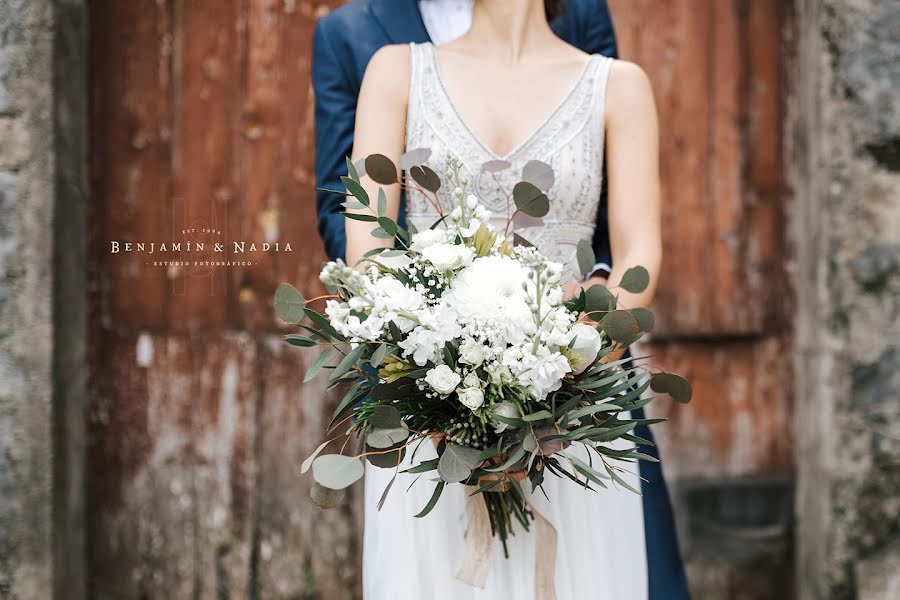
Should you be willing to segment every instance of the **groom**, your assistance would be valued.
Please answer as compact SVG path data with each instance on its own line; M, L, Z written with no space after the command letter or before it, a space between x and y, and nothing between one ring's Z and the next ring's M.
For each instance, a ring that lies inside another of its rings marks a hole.
M315 31L312 72L315 95L317 200L318 226L329 259L345 258L344 218L341 211L343 196L320 189L342 189L341 176L346 174L344 158L351 154L357 99L364 72L372 55L383 45L431 41L438 45L465 34L470 24L472 0L353 0L319 20ZM650 600L684 600L689 597L678 547L670 501L659 463L640 462L642 485ZM586 52L615 57L617 53L614 32L605 0L568 0L565 13L550 25L559 37ZM592 275L608 275L611 259L605 192L601 198L593 245L598 262ZM644 426L635 429L635 435L652 440L649 430ZM405 221L405 206L401 202L399 222ZM635 412L635 418L644 418L642 409ZM656 456L654 447L644 451Z

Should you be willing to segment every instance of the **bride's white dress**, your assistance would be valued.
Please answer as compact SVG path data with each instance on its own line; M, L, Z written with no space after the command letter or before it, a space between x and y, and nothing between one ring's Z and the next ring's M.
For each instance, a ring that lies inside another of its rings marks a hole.
M552 165L557 179L549 194L552 206L543 224L519 232L549 257L566 265L568 279L577 277L576 246L581 239L592 239L600 193L603 154L605 90L612 59L593 55L561 104L531 136L502 158L483 145L460 118L441 79L432 44L411 44L411 74L406 145L408 149L428 147L433 151L429 166L442 175L448 153L462 160L473 191L494 214L499 228L505 227L508 201L491 176L481 172L481 165L491 160L507 160L513 167L495 175L508 191L520 180L523 166L534 158ZM380 512L378 502L394 471L365 465L365 523L363 557L364 600L533 600L534 592L533 570L536 558L544 556L536 546L534 526L528 533L519 528L509 544L510 558L504 558L499 540L494 545L493 565L484 590L470 586L455 578L464 555L465 493L463 485L447 485L435 509L423 519L413 518L427 503L434 489L429 473L409 488L416 476L400 474ZM557 600L646 600L647 578L641 496L612 485L595 493L548 474L543 485L549 500L539 491L531 495L532 504L552 523L558 534L555 583ZM436 220L433 207L415 192L409 195L407 219L423 230ZM415 463L436 457L432 444L423 444L415 454ZM631 484L639 486L636 464L624 463ZM586 450L577 444L570 449L586 460ZM400 470L410 466L411 450ZM443 204L451 205L444 189Z

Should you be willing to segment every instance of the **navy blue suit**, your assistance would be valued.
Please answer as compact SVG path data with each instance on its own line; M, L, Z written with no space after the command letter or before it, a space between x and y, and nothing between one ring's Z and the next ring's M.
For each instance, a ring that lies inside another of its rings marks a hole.
M351 154L357 100L366 66L375 52L384 45L430 41L415 0L353 0L320 19L315 30L312 71L315 96L317 187L342 191L341 175L346 175L345 158ZM689 598L677 541L669 496L658 463L641 462L640 466L641 475L646 481L642 484L649 577L650 600L682 600ZM565 13L551 24L554 31L562 39L588 53L617 57L614 31L605 0L568 0ZM344 196L319 190L317 194L318 228L330 259L344 258L346 242L341 205ZM597 261L611 265L605 185L599 208L593 244ZM652 435L646 427L636 429L636 435L652 440ZM399 222L404 223L405 207L402 201ZM642 409L634 418L644 418ZM655 448L644 451L655 455Z

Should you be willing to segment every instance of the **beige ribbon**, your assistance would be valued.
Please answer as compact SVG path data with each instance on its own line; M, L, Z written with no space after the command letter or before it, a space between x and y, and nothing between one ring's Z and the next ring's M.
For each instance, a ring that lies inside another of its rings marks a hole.
M455 578L469 585L483 589L491 570L494 540L490 525L490 519L486 505L480 495L471 495L476 488L472 486L466 486L466 510L467 522L465 534L465 555ZM550 522L527 498L526 503L534 516L536 529L534 582L535 600L556 600L555 585L555 570L558 536L556 529ZM542 554L544 560L539 559Z

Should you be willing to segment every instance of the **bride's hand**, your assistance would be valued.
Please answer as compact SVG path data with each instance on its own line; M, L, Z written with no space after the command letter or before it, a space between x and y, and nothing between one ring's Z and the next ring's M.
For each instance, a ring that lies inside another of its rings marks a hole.
M596 276L583 281L576 280L562 286L563 292L563 296L566 300L580 294L581 290L586 290L595 285L607 285L607 278Z

